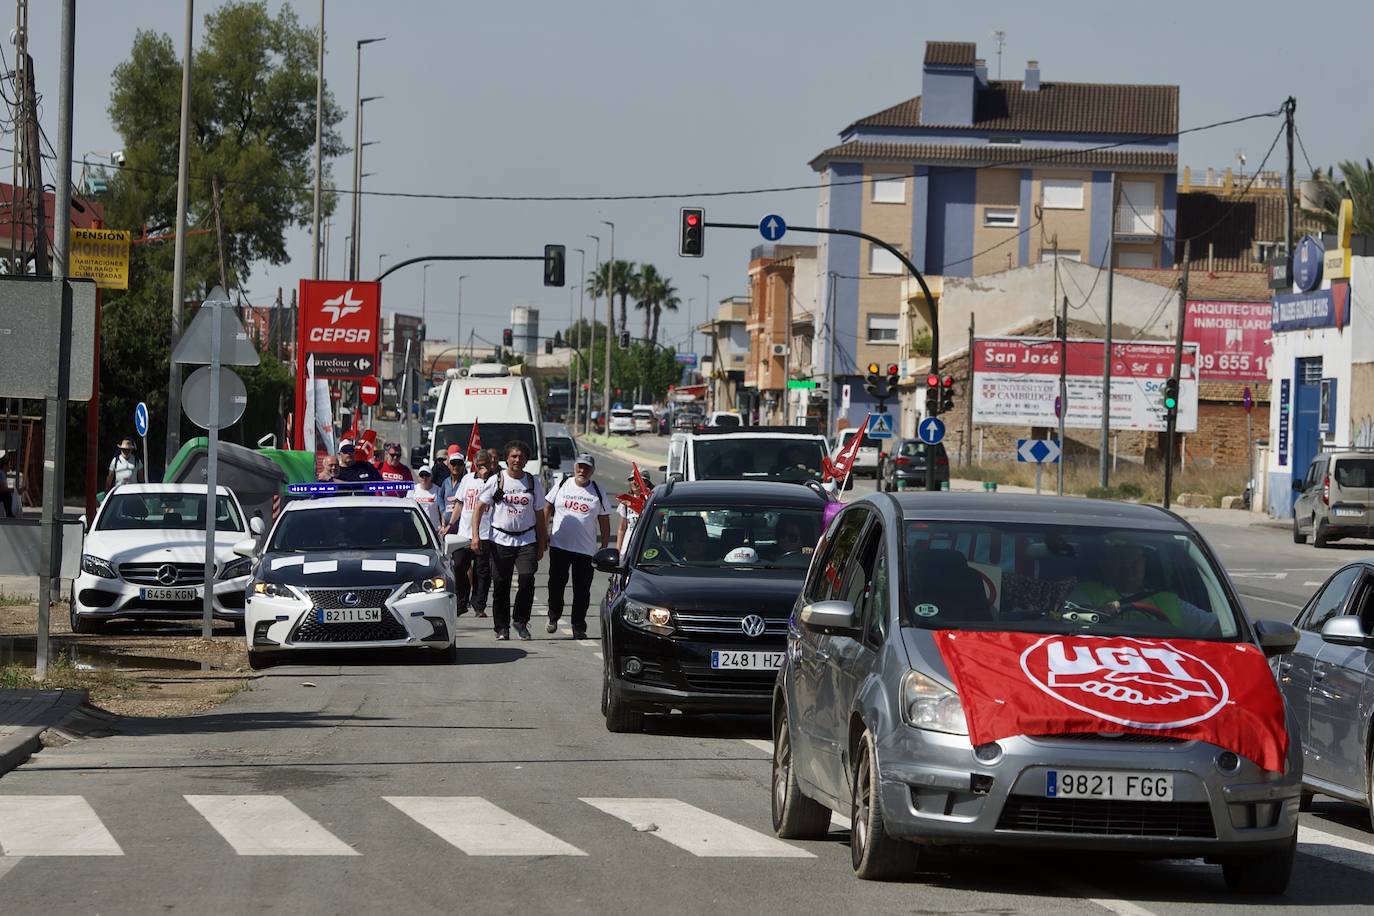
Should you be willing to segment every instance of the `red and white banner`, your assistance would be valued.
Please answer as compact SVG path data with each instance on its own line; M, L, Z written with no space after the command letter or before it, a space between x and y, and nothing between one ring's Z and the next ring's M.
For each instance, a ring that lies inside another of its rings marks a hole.
M963 706L971 741L975 746L1013 736L1123 732L1206 741L1250 759L1266 770L1283 771L1289 742L1282 699L1264 655L1252 644L1178 639L1149 639L1076 635L941 630L934 634Z
M1199 345L1199 372L1201 380L1268 382L1272 350L1272 303L1267 302L1189 300L1186 307L1185 328L1185 341Z
M1072 429L1101 429L1104 342L1100 340L1070 340L1063 344L1056 338L1009 337L974 340L973 422L1030 427L1055 427L1062 352L1066 369L1067 400L1065 426ZM1165 431L1166 418L1161 401L1162 386L1172 373L1174 344L1148 342L1113 343L1110 426L1116 430ZM1177 430L1188 433L1197 430L1198 378L1198 346L1184 343Z

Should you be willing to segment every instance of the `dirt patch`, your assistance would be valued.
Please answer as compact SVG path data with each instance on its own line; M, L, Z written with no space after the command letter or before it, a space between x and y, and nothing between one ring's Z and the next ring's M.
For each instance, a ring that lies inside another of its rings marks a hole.
M234 635L227 624L219 623L210 639L201 638L199 622L113 622L100 634L75 634L70 631L65 601L53 605L51 625L52 659L47 679L40 686L88 689L92 705L116 714L129 716L172 717L209 710L251 685L253 675L248 666L243 637ZM8 649L0 651L0 687L34 687L31 638L36 635L37 605L0 605L0 640Z

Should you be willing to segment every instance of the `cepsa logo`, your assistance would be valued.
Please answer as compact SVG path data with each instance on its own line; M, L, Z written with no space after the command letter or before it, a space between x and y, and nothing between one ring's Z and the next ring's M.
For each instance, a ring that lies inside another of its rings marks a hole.
M380 287L375 282L325 281L301 281L301 308L302 335L307 351L319 351L335 353L376 353L380 318Z
M1050 636L1031 645L1021 654L1021 669L1036 687L1068 706L1117 724L1150 729L1178 728L1211 718L1225 706L1231 694L1227 683L1210 664L1164 641Z

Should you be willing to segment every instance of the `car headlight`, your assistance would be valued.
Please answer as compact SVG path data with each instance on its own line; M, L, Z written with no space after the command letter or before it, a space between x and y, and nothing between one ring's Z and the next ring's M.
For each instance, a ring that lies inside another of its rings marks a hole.
M116 574L108 561L89 554L83 554L81 558L81 568L83 572L103 578L116 579Z
M912 669L904 678L901 687L901 710L906 724L922 729L960 735L968 734L967 724L960 700L956 692L940 683Z
M411 584L406 591L403 597L412 596L418 594L430 594L445 591L447 586L445 579L441 576L427 578Z
M644 629L663 635L667 635L674 631L673 615L670 609L627 599L622 608L622 619L628 624L637 628Z
M217 577L220 580L229 580L249 575L252 569L252 560L249 558L238 558L231 561L224 566Z
M252 584L252 593L269 597L279 597L292 598L296 596L288 586L269 582L257 581Z

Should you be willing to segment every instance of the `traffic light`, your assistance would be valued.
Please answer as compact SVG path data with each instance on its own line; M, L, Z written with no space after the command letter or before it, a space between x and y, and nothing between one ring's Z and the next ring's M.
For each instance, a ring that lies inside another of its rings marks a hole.
M946 375L942 380L942 387L940 401L940 411L944 413L952 411L954 404L954 388L955 380L952 375Z
M565 283L565 259L566 249L564 245L554 244L545 244L544 249L544 285L551 287L563 287Z
M1169 378L1164 383L1162 388L1161 403L1166 413L1172 413L1176 411L1178 407L1179 381L1175 378Z
M509 348L513 347L513 330L507 327L503 332L502 340L503 346Z
M940 389L940 378L934 374L929 374L926 381L927 387L925 401L925 416L936 416L940 411L941 406Z
M544 351L546 355L552 355L554 350L554 341L551 339L546 339L545 344Z
M871 396L876 398L881 397L880 390L883 380L880 367L876 362L867 365L867 375L865 381L865 391Z
M631 340L630 332L626 331L622 331L619 336L619 344L621 349L629 349Z
M680 256L700 258L704 255L704 209L698 208L680 208Z

